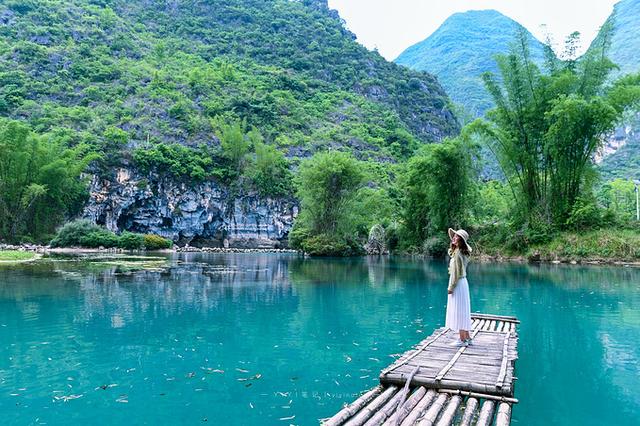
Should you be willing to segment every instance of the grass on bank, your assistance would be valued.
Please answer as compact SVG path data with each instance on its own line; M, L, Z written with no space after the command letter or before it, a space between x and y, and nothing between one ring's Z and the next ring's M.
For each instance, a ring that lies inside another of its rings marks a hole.
M519 256L534 260L549 261L559 260L564 261L595 261L599 260L610 261L629 261L636 262L640 261L640 230L636 229L612 228L605 228L581 231L565 231L556 233L547 241L531 242L527 244L522 243L523 237L517 234L505 235L500 235L503 230L493 229L484 229L477 234L475 249L479 255L514 257Z
M36 253L27 251L9 250L0 250L0 261L7 262L22 261L31 260L36 258Z

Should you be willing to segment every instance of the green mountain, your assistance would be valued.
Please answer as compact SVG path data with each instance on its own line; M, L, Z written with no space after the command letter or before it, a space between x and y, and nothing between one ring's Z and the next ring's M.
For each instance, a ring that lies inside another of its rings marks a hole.
M606 22L611 26L611 35L610 44L607 54L620 68L618 75L640 72L640 17L640 0L623 0L616 4L613 12ZM600 170L604 179L609 180L617 178L630 179L640 179L640 113L626 122L612 137L609 145L615 144L621 146L605 156L600 166ZM601 45L602 40L606 33L603 29L598 35L590 48Z
M611 60L619 66L621 74L636 72L640 71L640 41L640 0L622 0L614 6L614 10L606 22L612 29L610 44L607 54ZM604 32L602 29L596 38L592 43L590 50L601 45Z
M354 35L346 30L337 12L329 9L326 0L213 0L209 1L121 0L7 0L0 3L0 116L26 121L38 132L66 139L70 145L87 143L103 154L107 167L129 159L136 148L149 150L160 144L189 146L218 146L222 128L229 123L241 123L246 132L255 127L267 144L273 145L293 159L330 146L355 151L359 157L389 161L405 157L418 143L437 141L459 130L446 94L433 76L401 67L356 43Z
M426 71L436 75L454 102L464 105L465 110L474 116L480 116L492 106L492 101L485 89L480 75L487 71L498 72L493 56L507 52L521 26L511 19L494 10L482 10L453 14L428 38L406 49L394 62L416 70ZM532 58L537 62L543 62L543 45L527 31Z

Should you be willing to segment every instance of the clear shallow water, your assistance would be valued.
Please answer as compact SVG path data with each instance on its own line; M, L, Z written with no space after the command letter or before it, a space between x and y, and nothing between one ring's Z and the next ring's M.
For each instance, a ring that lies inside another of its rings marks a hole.
M0 410L3 424L240 424L317 424L317 419L327 417L377 382L377 373L394 359L390 355L404 351L444 323L447 276L444 262L403 259L302 259L294 255L221 255L183 254L169 256L171 267L163 271L123 273L115 266L62 262L0 266ZM520 358L516 365L516 396L522 401L514 408L514 425L633 425L640 414L640 269L615 267L539 266L472 263L468 270L473 311L517 315L520 320Z

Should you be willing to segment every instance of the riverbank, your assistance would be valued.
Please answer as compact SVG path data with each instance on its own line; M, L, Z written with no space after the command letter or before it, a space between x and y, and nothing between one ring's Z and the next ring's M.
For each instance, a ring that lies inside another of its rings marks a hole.
M634 229L600 229L581 232L573 232L567 231L559 233L545 243L531 244L518 251L518 246L514 247L514 240L519 236L513 236L509 238L500 237L499 232L490 233L485 230L477 235L474 253L477 258L487 261L507 261L527 263L606 264L624 266L633 266L640 267L640 233Z

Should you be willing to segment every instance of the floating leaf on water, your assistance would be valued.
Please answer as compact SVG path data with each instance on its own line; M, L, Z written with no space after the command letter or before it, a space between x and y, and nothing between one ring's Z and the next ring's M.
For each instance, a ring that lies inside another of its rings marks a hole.
M254 407L252 403L250 401L249 405L251 409L252 408L253 410Z
M291 420L295 418L295 415L292 416L279 418L279 420Z
M54 399L57 401L61 400L61 401L65 402L69 402L68 401L80 398L84 395L82 394L75 395L71 394L73 395L54 396Z

